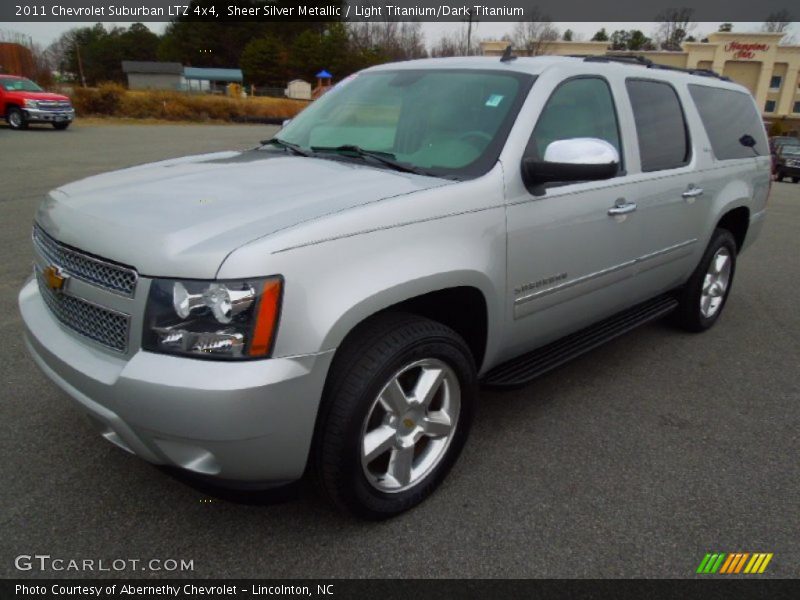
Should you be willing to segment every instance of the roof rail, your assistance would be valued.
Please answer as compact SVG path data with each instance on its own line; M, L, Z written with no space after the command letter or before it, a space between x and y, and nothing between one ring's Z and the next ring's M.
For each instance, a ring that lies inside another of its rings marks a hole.
M648 68L676 71L700 76L711 77L725 81L730 81L729 77L721 75L712 70L696 68L685 68L657 63L641 55L573 55L574 57L581 58L586 62L615 62L639 65Z

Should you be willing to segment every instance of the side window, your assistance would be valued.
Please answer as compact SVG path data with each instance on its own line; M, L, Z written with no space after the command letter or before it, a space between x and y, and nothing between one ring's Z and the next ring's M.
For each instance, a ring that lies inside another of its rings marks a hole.
M613 145L622 156L617 118L613 98L606 80L595 77L582 77L565 81L554 91L544 108L535 127L526 152L543 157L547 147L552 141L582 137L590 137L602 139Z
M642 172L654 171L677 168L686 164L690 158L691 148L688 136L688 131L680 101L673 87L667 83L649 80L627 79L626 85L632 106L639 145Z
M744 158L751 158L756 155L765 155L769 152L763 124L751 96L738 91L693 84L689 84L689 90L711 144L714 155L717 160ZM753 148L743 145L739 140L746 135L750 136L757 142Z

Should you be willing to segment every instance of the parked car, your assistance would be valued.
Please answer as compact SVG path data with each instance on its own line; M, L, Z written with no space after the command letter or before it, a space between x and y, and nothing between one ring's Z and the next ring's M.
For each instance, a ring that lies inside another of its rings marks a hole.
M790 136L774 136L769 138L770 153L772 160L772 171L773 175L777 175L777 158L779 149L784 145L800 145L800 139Z
M775 172L775 179L780 182L786 177L790 177L793 183L800 181L800 144L783 144L778 147L776 155Z
M0 74L0 113L11 128L17 130L26 129L30 123L51 123L56 130L66 130L75 118L75 112L68 97L60 94L48 93L31 80L21 77Z
M274 485L297 480L310 465L333 503L364 518L382 519L414 507L435 489L456 460L467 438L481 384L498 387L517 387L637 325L671 314L677 324L692 332L706 331L719 320L732 286L737 259L761 231L771 179L768 141L753 98L744 87L715 77L594 58L504 56L419 60L373 67L331 90L258 148L175 159L104 174L62 186L45 197L34 223L35 270L18 297L29 351L42 370L89 414L105 439L153 463L171 465L226 485Z

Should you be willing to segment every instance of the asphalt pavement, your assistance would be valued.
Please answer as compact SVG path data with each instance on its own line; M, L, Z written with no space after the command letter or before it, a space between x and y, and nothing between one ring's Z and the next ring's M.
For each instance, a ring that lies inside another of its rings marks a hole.
M762 236L740 260L732 295L716 328L701 335L686 334L659 322L637 330L514 392L483 392L471 437L459 462L438 492L417 509L385 523L362 523L330 509L307 480L282 493L229 494L188 483L103 441L67 397L40 373L25 352L15 296L31 269L30 229L35 208L48 189L88 175L153 160L217 150L248 148L276 130L263 126L142 125L77 124L63 133L42 126L23 133L0 127L0 577L43 576L37 571L17 571L14 562L18 555L45 554L65 559L193 560L194 571L168 575L207 577L691 577L706 552L774 552L766 576L800 576L800 357L800 184L775 183ZM45 572L44 576L165 576L164 572L127 569L119 572Z

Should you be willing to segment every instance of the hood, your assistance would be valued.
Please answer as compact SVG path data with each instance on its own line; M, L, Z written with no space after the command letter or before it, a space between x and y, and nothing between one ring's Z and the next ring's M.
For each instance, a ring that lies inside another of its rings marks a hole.
M98 256L133 266L143 275L197 278L213 278L226 255L246 243L304 222L380 200L450 183L444 180L335 160L289 156L279 151L252 150L244 152L226 152L149 164L96 176L66 185L50 193L37 212L37 222L51 235L62 242Z
M9 95L14 95L33 100L58 101L70 101L69 97L64 95L46 92L39 92L18 90L20 91L11 91L5 92Z

